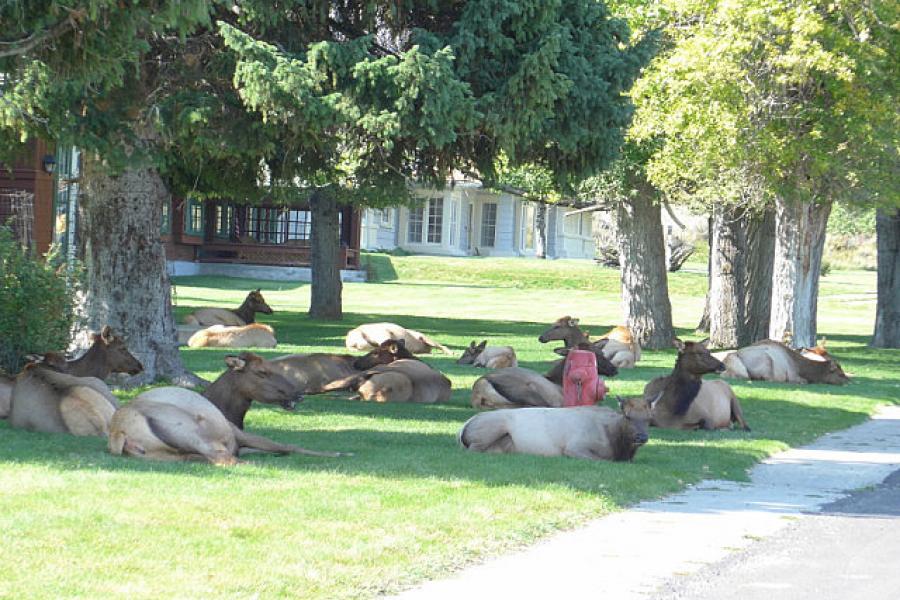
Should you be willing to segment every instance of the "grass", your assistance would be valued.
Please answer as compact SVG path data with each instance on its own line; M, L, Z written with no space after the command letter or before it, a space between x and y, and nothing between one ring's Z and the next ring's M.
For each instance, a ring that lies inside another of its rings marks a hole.
M353 451L356 456L338 459L260 456L239 467L220 468L199 464L159 464L109 456L100 440L14 431L0 422L0 553L0 597L365 598L399 589L645 499L658 497L705 478L746 479L746 470L767 455L863 420L878 404L896 401L900 391L900 353L866 348L873 318L875 274L837 271L823 280L819 321L832 349L855 380L847 387L734 384L753 432L676 432L655 430L632 464L617 464L554 458L479 455L458 449L455 437L462 422L472 415L467 393L480 371L455 365L455 357L432 355L425 360L449 375L455 390L447 405L376 405L329 397L311 397L294 413L258 406L248 414L248 430L313 448ZM535 339L551 320L568 313L577 316L595 334L620 321L617 273L586 262L489 259L444 259L371 255L382 283L345 284L345 321L336 324L307 319L307 285L196 277L177 280L177 314L199 305L236 306L250 288L260 287L277 313L263 319L275 327L281 346L266 357L296 351L339 350L346 330L368 320L392 320L426 332L458 351L474 338L515 346L524 366L543 369L555 356ZM671 276L673 310L680 334L689 337L702 309L705 279L694 271ZM639 367L608 382L615 394L639 394L646 380L670 370L675 352L648 352ZM221 372L224 350L196 349L182 352L187 365L209 379Z

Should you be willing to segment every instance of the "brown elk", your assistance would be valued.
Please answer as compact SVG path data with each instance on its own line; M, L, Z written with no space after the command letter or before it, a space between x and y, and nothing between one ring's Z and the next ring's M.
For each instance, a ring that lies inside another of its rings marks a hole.
M191 336L187 342L188 346L193 348L202 347L225 347L238 348L245 347L274 348L277 344L272 327L262 323L253 323L243 326L235 326L215 325L199 330Z
M110 420L119 404L103 381L93 377L79 377L60 372L41 363L29 363L17 377L11 395L9 418L11 427L33 431L53 433L68 433L81 436L104 436L108 434Z
M268 404L277 404L288 410L292 410L298 398L295 386L279 373L278 369L258 355L248 352L244 352L237 356L225 356L225 363L229 368L206 388L202 395L217 407L228 420L240 429L244 429L244 418L254 400Z
M616 327L600 340L607 340L603 348L603 355L618 368L632 368L640 357L640 349L627 328ZM579 320L566 315L556 321L543 333L538 338L541 343L546 343L552 341L563 341L567 349L579 344L590 343L589 336L578 327ZM630 342L622 341L630 338Z
M338 457L343 453L314 451L292 445L278 443L263 437L244 432L227 419L208 399L193 391L176 387L164 387L150 390L141 394L132 402L116 411L112 418L108 444L109 451L116 455L126 455L147 459L174 461L201 460L220 465L237 464L239 454L256 451L270 452L279 454L294 453L316 456Z
M480 367L492 369L514 367L518 366L515 350L510 346L487 346L487 339L478 344L473 340L469 347L465 348L463 355L455 362L459 365L471 364L475 367Z
M545 456L563 456L598 460L631 461L639 447L647 442L650 408L642 398L623 400L619 398L621 413L603 406L585 406L570 408L539 408L507 409L477 414L465 423L458 436L459 443L469 450L493 453L521 453Z
M451 354L450 350L445 346L429 338L420 332L403 327L394 323L381 322L364 324L349 331L346 336L345 345L348 350L368 351L377 347L384 342L390 340L404 340L407 350L415 354L429 354L433 348L437 348L446 354Z
M725 371L725 365L710 354L707 348L708 339L700 342L683 342L677 338L673 341L679 351L673 371L670 375L653 379L645 387L643 397L651 406L653 425L664 428L677 429L715 429L728 428L733 421L745 430L751 430L744 419L740 404L730 386L722 380L702 381L703 374Z
M255 313L273 314L273 310L264 299L259 288L250 292L238 309L229 309L210 307L199 308L184 318L184 323L193 325L210 326L215 325L242 326L255 322Z
M750 346L726 353L722 360L726 367L723 377L793 383L822 383L836 385L844 385L850 381L849 377L845 374L836 360L823 350L824 354L817 353L816 359L806 357L799 352L780 342L772 340L763 340Z
M357 391L357 396L367 401L432 403L449 401L451 393L451 381L441 373L420 360L402 359L389 364L379 365L361 373L339 380L323 386L324 391L334 391L351 389Z
M271 366L280 374L293 383L298 394L314 394L323 393L325 385L360 373L377 366L391 363L400 359L415 359L414 355L407 350L403 341L388 340L363 356L344 354L331 354L323 353L290 355L277 358L270 361Z
M130 375L136 375L143 370L141 363L129 352L126 342L122 337L114 334L109 326L104 326L100 334L94 334L92 346L77 359L67 361L61 353L50 352L43 355L42 361L44 365L77 377L94 377L105 380L112 373L126 373Z

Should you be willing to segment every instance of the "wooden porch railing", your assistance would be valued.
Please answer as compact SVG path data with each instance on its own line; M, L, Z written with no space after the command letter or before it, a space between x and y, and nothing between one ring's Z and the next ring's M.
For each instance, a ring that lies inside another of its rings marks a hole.
M277 266L309 266L311 262L311 253L309 245L286 245L247 243L241 243L219 241L203 243L198 250L199 262L223 262ZM341 248L339 262L342 268L357 269L360 264L360 250L348 248Z

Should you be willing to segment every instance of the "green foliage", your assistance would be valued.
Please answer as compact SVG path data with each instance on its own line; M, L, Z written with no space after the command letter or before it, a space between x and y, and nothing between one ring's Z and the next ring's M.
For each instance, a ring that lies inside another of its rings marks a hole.
M13 374L19 371L27 354L64 350L68 345L69 335L73 321L72 295L65 276L47 262L35 258L16 241L8 227L0 226L0 369Z
M851 205L837 204L832 208L827 229L829 235L844 236L857 236L864 235L875 236L875 215L876 209L872 207L859 207Z

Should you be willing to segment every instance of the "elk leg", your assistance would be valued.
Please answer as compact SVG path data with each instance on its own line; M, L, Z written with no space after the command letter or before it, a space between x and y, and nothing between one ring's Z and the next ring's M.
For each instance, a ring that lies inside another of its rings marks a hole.
M264 437L252 434L239 430L232 423L232 427L237 443L240 448L249 448L267 452L282 454L293 453L314 456L331 457L346 456L353 455L350 453L319 451L315 451L292 445L279 443Z
M741 426L742 429L749 432L751 429L743 417L742 409L736 396L732 393L730 400L731 422L736 423Z

